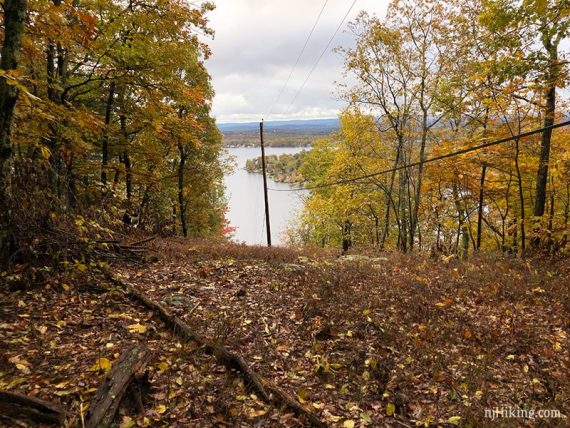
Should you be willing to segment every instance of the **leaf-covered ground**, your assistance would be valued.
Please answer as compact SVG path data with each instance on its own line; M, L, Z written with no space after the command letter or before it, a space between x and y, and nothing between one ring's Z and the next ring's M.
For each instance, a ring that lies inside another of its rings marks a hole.
M258 373L288 392L332 426L506 426L567 426L570 413L569 353L570 265L568 261L523 260L480 256L467 262L391 254L381 258L348 260L325 254L303 254L294 251L168 240L157 244L158 263L112 265L115 276L163 303L199 333L221 342L244 357ZM145 413L137 413L126 405L117 422L123 426L299 426L304 423L285 409L275 409L250 392L238 374L229 371L195 344L182 342L153 314L97 275L87 272L72 276L53 277L45 283L19 292L0 287L0 387L64 404L70 411L69 426L79 423L106 370L130 343L144 341L153 353L151 387L144 398ZM485 418L485 409L512 407L529 410L556 409L564 417L544 419ZM22 422L0 418L0 425L29 426Z

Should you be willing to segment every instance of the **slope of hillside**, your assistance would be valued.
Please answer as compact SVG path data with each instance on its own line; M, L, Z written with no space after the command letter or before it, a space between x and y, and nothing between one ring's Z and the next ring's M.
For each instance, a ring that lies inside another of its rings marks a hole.
M376 257L352 256L341 258L333 254L176 240L155 243L154 251L161 259L154 263L120 263L110 266L115 283L105 279L93 269L53 279L32 289L14 291L1 287L0 388L60 403L68 410L68 421L80 420L106 372L125 348L138 343L150 348L152 359L148 367L148 382L137 405L126 403L116 420L123 426L311 426L488 426L493 422L485 411L499 407L557 410L560 416L543 421L549 426L567 426L569 407L568 307L570 266L567 261L520 260L479 256L468 262L392 254ZM118 284L126 284L158 304L210 343L221 344L244 360L268 388L276 388L321 422L311 422L292 408L264 398L240 373L229 369L219 354L203 352L214 347L183 340L178 331L168 327L157 311L126 294ZM534 419L516 419L516 426L536 426ZM511 426L514 421L495 415L498 426ZM14 421L1 414L0 421Z

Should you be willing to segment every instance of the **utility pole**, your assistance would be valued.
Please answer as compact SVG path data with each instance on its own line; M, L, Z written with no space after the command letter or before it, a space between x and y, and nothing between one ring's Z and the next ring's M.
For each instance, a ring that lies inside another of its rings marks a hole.
M267 237L267 246L271 248L271 240L270 219L269 206L268 195L267 180L266 169L265 154L263 132L263 127L264 125L263 120L260 123L260 140L261 150L262 166L263 178L264 190L265 212L266 225Z

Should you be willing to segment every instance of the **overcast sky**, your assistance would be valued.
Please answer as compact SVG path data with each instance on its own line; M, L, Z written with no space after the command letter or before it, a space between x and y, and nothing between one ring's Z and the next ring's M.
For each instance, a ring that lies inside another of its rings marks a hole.
M357 0L347 19L305 87L291 106L295 95L354 0L329 0L307 47L279 102L275 102L290 72L323 5L325 0L215 0L217 7L210 15L210 25L216 33L214 40L208 41L214 55L206 62L216 93L213 106L213 113L220 123L266 120L324 118L335 117L343 106L343 102L338 100L336 82L342 81L342 57L331 50L338 46L352 46L355 40L345 27L362 9L378 16L384 16L388 0Z

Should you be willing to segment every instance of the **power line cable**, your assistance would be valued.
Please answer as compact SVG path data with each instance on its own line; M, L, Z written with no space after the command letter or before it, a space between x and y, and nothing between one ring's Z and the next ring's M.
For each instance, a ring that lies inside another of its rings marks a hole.
M310 190L315 190L345 184L349 184L388 173L426 164L475 151L496 145L534 135L545 131L570 125L570 120L560 123L504 138L453 152L416 162L384 170L369 174L348 179L339 180L310 187L291 189L268 189L279 192L290 192Z
M328 0L325 0L323 5L317 17L309 34L306 39L304 44L282 88L277 97L272 104L266 116L272 113L274 107L280 100L300 60L310 40L323 13L328 2Z
M320 55L309 73L301 86L295 95L285 113L288 114L290 111L296 100L302 91L323 57L327 53L330 46L337 34L340 30L357 1L358 0L354 0L346 13L332 36L329 40L326 46Z

